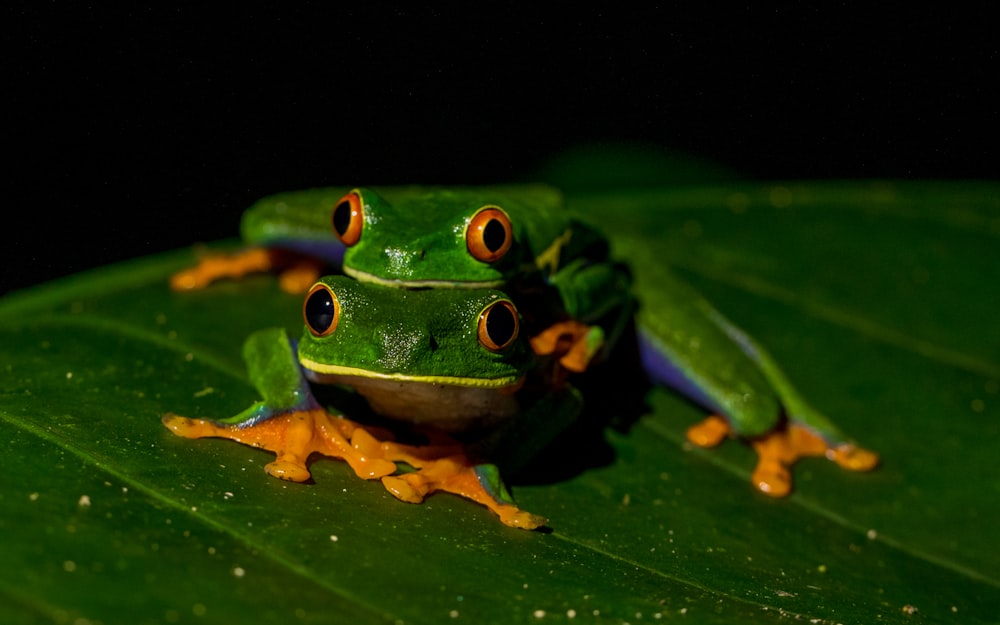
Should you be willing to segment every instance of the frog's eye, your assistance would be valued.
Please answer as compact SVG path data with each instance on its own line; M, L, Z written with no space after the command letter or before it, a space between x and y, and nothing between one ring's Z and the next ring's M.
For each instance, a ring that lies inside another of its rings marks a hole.
M320 337L329 335L336 329L340 315L340 303L334 292L326 284L319 282L312 287L306 297L303 307L303 317L310 332L315 336Z
M361 235L364 218L363 202L360 193L356 190L350 192L341 198L336 204L332 214L332 225L334 233L343 244L348 247L352 246L358 242Z
M491 304L480 313L478 323L478 338L480 343L489 350L494 352L503 350L510 346L518 336L519 328L519 321L518 314L512 303L507 300L500 300Z
M466 230L466 241L468 250L475 259L488 263L493 263L503 257L509 250L513 241L513 236L511 222L507 214L500 207L488 206L481 209L472 217Z

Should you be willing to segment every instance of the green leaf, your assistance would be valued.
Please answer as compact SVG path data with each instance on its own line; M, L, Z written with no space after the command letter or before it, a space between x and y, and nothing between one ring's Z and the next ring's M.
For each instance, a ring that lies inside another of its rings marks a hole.
M741 185L571 195L570 204L607 228L620 255L632 261L643 289L648 265L672 263L724 311L769 347L807 396L864 445L881 453L885 464L874 473L852 475L821 459L801 462L795 472L797 491L786 500L772 500L750 488L753 452L734 441L707 452L684 445L684 430L703 413L665 390L649 393L646 413L626 431L606 430L600 440L571 451L580 464L513 482L513 493L523 508L549 517L552 532L526 532L504 527L485 509L456 497L436 494L419 506L397 502L376 482L358 481L342 462L316 459L313 484L281 483L262 472L272 454L226 441L177 439L158 421L164 412L213 417L233 416L257 398L239 358L242 340L259 327L281 324L300 332L300 298L281 294L271 276L218 284L202 292L178 294L167 289L166 276L193 261L189 251L142 259L5 296L0 302L0 437L4 444L0 490L0 623L260 623L622 622L759 623L996 623L1000 603L1000 483L995 456L1000 433L1000 326L994 320L1000 294L995 275L1000 259L1000 186L984 184L823 183L798 185ZM608 374L607 394L623 387Z

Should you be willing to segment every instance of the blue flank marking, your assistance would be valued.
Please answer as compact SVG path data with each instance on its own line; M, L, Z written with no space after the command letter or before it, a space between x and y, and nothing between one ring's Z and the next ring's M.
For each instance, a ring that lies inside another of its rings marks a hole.
M337 239L327 240L316 240L288 239L268 242L268 246L294 251L323 261L337 267L342 267L345 248Z
M638 332L638 343L641 364L652 383L671 388L708 411L722 415L723 411L685 372L668 357L660 342L652 335L640 328Z

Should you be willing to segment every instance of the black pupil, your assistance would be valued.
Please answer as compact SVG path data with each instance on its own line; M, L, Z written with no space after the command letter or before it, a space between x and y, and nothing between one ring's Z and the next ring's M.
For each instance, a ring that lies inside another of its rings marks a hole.
M334 320L335 312L335 306L331 295L329 291L325 289L319 289L309 296L305 305L305 317L310 327L317 333L322 333L329 329Z
M483 229L483 243L491 252L495 252L503 246L506 240L506 231L502 223L496 219L491 219Z
M513 312L507 305L499 304L492 307L488 312L486 318L486 332L490 339L498 346L504 346L513 339L516 328L516 320Z
M352 216L352 211L351 204L347 199L338 204L333 213L333 226L337 233L342 236L346 233L350 225Z

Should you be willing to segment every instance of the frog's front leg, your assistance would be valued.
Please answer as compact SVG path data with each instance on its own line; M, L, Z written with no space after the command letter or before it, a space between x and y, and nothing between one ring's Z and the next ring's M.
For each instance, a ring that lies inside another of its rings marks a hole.
M279 272L279 284L284 291L295 294L304 293L322 274L324 263L320 259L304 254L276 248L258 247L251 247L234 254L209 254L202 257L195 266L179 271L171 276L170 283L172 289L178 291L201 289L220 279L238 279L248 274L274 271Z
M382 482L386 489L398 499L411 503L421 503L427 495L437 491L449 492L483 505L495 513L505 525L530 530L546 525L547 519L519 508L503 482L497 465L474 462L460 444L449 444L414 447L391 442L383 442L380 446L387 458L413 466L417 471L383 477Z
M382 452L387 459L413 466L417 471L382 478L382 482L392 494L403 501L418 503L434 491L450 492L484 505L492 511L507 525L524 529L535 529L547 523L545 518L520 509L502 480L499 464L506 471L516 471L522 468L577 418L582 407L582 398L576 389L566 386L535 398L517 415L474 443L463 445L441 433L429 445L411 446L390 442L381 443ZM487 458L492 462L481 462L479 458Z
M530 345L536 355L549 357L566 371L578 373L585 371L604 343L604 332L599 326L591 326L575 320L567 320L556 322L530 338ZM554 378L561 377L553 374Z
M277 459L264 467L270 476L289 481L304 482L312 477L306 463L313 453L345 460L361 479L377 479L394 472L397 468L395 464L377 455L372 455L357 446L352 439L360 432L366 431L362 426L345 418L332 416L322 407L278 413L264 420L253 417L234 424L221 420L189 418L169 413L162 418L163 424L176 435L191 439L211 437L229 439L240 443L274 452Z
M311 476L306 463L312 453L344 459L360 478L375 479L395 472L396 464L370 452L370 448L354 443L355 437L363 443L370 434L360 425L347 419L332 416L316 402L295 358L293 347L283 329L267 329L251 335L243 349L251 380L265 398L233 418L220 420L188 418L168 412L162 419L165 426L178 436L189 438L218 437L269 450L277 454L276 460L264 467L268 474L285 480L303 482Z
M557 355L562 366L572 372L583 372L593 363L602 361L615 345L634 312L634 301L630 293L631 277L625 265L609 262L591 262L586 259L576 259L547 278L558 294L561 310L570 318L542 329L530 340L536 355Z
M752 474L752 482L757 489L766 494L776 497L786 497L792 490L791 468L800 458L807 457L824 456L844 469L855 471L867 471L876 467L879 461L878 455L849 443L831 444L803 425L792 422L785 422L765 434L748 439L758 456L757 464ZM687 437L690 442L701 447L712 447L718 445L727 437L734 436L732 428L727 420L717 415L713 415L688 429Z

